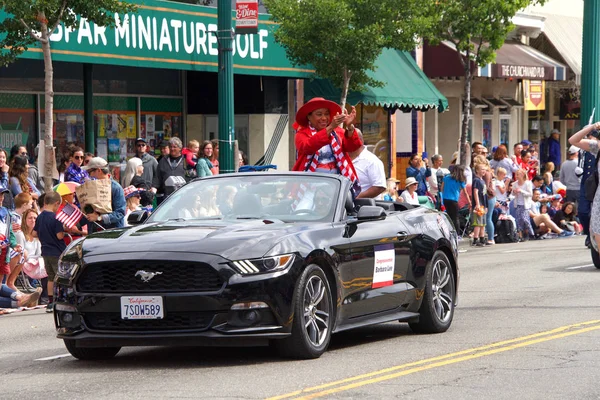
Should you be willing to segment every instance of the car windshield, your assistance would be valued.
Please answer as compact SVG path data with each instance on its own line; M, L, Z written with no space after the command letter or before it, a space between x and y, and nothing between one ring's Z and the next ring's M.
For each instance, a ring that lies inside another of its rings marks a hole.
M175 192L151 215L148 222L160 222L172 220L181 221L220 219L277 219L287 222L312 221L333 221L340 189L340 180L311 174L279 175L265 173L260 175L246 175L242 174L228 175L194 181Z

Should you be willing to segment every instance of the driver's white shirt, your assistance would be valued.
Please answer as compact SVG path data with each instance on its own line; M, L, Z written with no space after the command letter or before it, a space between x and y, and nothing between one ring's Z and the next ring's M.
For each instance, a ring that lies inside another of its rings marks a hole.
M383 188L387 188L383 162L375 155L365 148L364 148L356 158L352 160L355 169L361 186L361 191L363 192L374 186ZM374 199L383 200L383 195L381 194Z

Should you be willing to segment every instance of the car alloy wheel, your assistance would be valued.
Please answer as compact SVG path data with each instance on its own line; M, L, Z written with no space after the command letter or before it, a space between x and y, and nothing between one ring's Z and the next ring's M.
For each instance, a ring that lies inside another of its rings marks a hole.
M304 324L308 338L314 346L321 346L328 337L330 312L330 304L326 288L326 284L318 275L312 275L307 283L304 292Z
M311 264L306 267L297 281L294 296L294 317L292 323L291 335L284 339L273 340L273 344L281 355L301 359L312 359L320 357L325 351L329 345L335 317L334 306L329 282L323 270L319 265Z
M446 255L441 251L437 251L433 257L427 272L422 303L419 310L419 321L409 323L412 330L418 333L438 333L445 332L450 326L453 318L455 302L456 290L454 272L450 263Z
M432 289L435 312L441 322L446 322L452 317L454 289L450 282L452 279L452 274L450 266L440 259L438 259L433 266L432 275Z

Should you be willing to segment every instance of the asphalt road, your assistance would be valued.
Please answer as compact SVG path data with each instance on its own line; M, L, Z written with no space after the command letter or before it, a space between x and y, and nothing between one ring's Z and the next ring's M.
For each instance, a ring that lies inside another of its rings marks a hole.
M54 335L52 316L41 311L27 311L0 317L0 399L160 399L164 398L225 399L307 398L390 399L596 399L600 397L600 273L591 264L588 250L583 247L583 237L469 249L460 254L461 280L459 290L460 304L450 331L436 335L414 335L405 324L390 323L335 335L329 351L318 360L292 361L278 358L269 348L131 348L122 350L113 361L85 362L74 360Z

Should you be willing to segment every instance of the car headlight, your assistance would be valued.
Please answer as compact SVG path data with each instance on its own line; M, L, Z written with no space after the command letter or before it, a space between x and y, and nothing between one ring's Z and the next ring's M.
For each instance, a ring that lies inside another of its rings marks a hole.
M57 273L58 277L65 279L70 279L74 276L78 269L81 265L82 261L82 247L84 238L79 238L81 239L76 240L69 244L69 245L61 255L58 262L58 269Z
M292 263L294 256L293 254L285 254L276 256L266 257L258 259L252 259L233 261L229 265L242 275L260 274L261 273L273 272L285 269Z

